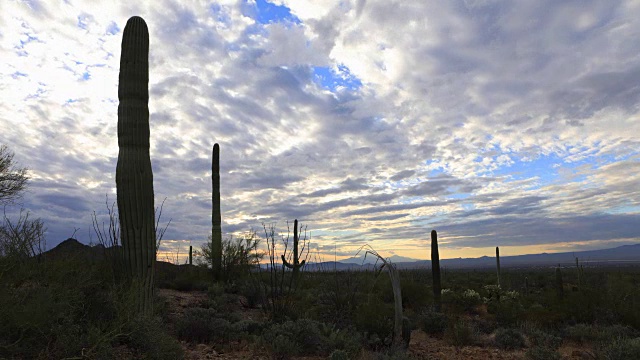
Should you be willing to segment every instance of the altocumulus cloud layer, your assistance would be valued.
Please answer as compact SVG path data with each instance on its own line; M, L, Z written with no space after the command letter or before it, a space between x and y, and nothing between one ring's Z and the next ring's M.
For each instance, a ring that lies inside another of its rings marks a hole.
M444 257L479 255L498 244L509 253L582 249L637 242L640 237L640 121L640 50L636 41L640 36L640 5L631 1L407 1L219 1L156 1L100 5L90 1L31 1L4 1L0 5L0 140L14 150L18 161L31 169L31 185L22 205L47 223L49 247L78 231L75 236L88 241L93 210L104 220L106 195L115 202L117 83L122 31L128 17L140 14L150 28L151 153L157 206L166 196L163 217L173 219L164 239L202 242L210 230L210 159L213 142L221 143L223 232L236 233L274 222L285 230L285 220L301 219L309 228L316 249L348 255L365 242L384 252L426 259L429 230L440 229ZM167 250L181 242L166 241Z

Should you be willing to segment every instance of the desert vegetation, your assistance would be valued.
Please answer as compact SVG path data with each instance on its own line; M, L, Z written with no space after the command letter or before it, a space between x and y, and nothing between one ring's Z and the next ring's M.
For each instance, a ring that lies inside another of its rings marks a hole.
M212 147L212 232L207 243L190 256L186 265L155 261L162 232L153 200L153 179L149 157L148 109L140 105L148 100L148 34L142 18L131 18L124 30L120 76L118 141L120 150L116 172L117 210L109 206L110 223L93 222L98 244L88 247L71 238L45 253L43 222L23 212L17 221L5 216L0 232L0 359L197 359L201 358L288 359L488 359L640 359L640 317L639 268L584 268L577 258L575 268L508 269L500 266L499 251L496 247L496 269L458 271L440 268L437 232L431 231L432 267L402 271L372 248L364 248L360 251L379 260L376 266L360 271L338 271L318 263L311 267L305 228L294 218L293 228L280 233L275 225L263 224L264 236L252 230L239 237L222 239L220 204L219 145ZM0 150L0 201L13 201L27 185L26 171L12 165L12 154L3 146ZM425 235L425 252L429 245Z

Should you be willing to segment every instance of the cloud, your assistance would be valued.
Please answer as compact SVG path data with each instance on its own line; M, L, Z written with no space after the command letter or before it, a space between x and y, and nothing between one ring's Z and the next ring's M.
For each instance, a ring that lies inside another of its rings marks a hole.
M128 17L136 13L146 19L150 32L150 99L151 153L157 206L167 197L163 214L172 219L167 240L202 242L210 231L211 146L221 144L223 232L238 232L274 220L281 228L285 220L304 219L318 241L333 242L343 254L349 244L372 242L383 249L416 249L433 227L444 230L451 248L487 246L490 235L505 245L550 244L556 248L564 241L605 242L640 238L630 225L640 210L639 175L638 67L637 45L629 41L640 29L640 7L629 1L575 4L541 0L510 3L491 1L435 2L309 1L239 2L228 0L212 5L162 1L131 4L75 2L9 2L0 15L0 122L4 140L33 177L24 205L47 223L49 244L63 240L77 227L79 236L89 237L92 209L103 209L105 193L115 200L114 170L117 159L117 85L122 29ZM264 11L276 4L278 12Z

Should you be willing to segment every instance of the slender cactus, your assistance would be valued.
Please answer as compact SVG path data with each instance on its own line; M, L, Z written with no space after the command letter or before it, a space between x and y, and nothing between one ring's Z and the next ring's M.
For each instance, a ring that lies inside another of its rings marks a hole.
M497 276L497 285L500 286L501 286L501 275L500 260L499 251L499 247L496 247L496 258Z
M298 221L296 218L294 221L294 233L293 256L293 260L292 258L293 263L289 263L285 258L285 255L280 255L284 265L292 270L292 276L294 288L297 284L299 274L299 270L305 265L306 260L299 261L299 254L298 250L299 242L298 225Z
M529 294L529 288L528 277L525 277L524 281L525 293L525 294Z
M191 260L193 260L192 256L193 252L192 251L193 249L191 245L189 247L189 265L193 265L193 261Z
M216 142L213 147L212 154L212 238L211 249L212 267L215 280L221 280L222 258L222 243L221 220L220 193L220 177L219 154L219 146Z
M561 270L559 266L555 269L556 281L555 288L556 286L556 292L558 300L562 300L564 296L563 282Z
M583 286L583 282L584 278L583 266L579 264L579 260L577 256L575 259L578 277L578 286L581 287Z
M431 256L432 274L433 290L435 307L436 311L441 312L441 280L439 259L439 255L437 238L437 234L436 230L432 230L431 235Z
M156 238L154 218L154 202L153 177L149 152L150 137L148 104L149 96L148 88L149 72L148 56L149 50L149 37L147 25L142 18L134 16L127 21L122 37L118 94L119 101L118 112L118 140L119 152L116 170L117 203L119 214L125 271L135 290L135 299L138 311L144 314L150 314L152 310L154 267L156 258Z

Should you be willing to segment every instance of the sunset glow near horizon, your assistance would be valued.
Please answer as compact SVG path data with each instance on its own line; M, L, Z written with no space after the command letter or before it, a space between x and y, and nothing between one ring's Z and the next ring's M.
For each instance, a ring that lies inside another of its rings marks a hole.
M492 256L497 245L503 255L599 249L640 242L640 45L640 4L632 1L590 2L460 0L407 2L309 0L174 1L111 2L33 1L3 1L0 5L0 143L8 145L20 165L28 167L31 178L21 204L6 208L7 217L18 216L20 205L45 222L49 249L72 235L84 243L94 239L91 217L95 209L100 221L106 221L105 194L114 203L117 155L117 88L122 32L129 16L143 16L150 30L150 99L151 153L156 207L165 199L163 221L171 219L159 257L202 245L211 230L211 147L220 143L223 236L238 235L252 229L263 235L262 224L273 224L286 234L287 222L298 218L310 233L311 251L325 260L352 257L366 243L385 256L397 255L429 260L430 230L438 230L441 258Z

